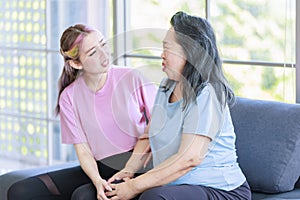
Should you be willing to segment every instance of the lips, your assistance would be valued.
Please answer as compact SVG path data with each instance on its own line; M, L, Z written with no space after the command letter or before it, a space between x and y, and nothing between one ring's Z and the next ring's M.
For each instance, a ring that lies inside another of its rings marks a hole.
M162 71L165 71L166 67L166 65L163 61L162 63Z

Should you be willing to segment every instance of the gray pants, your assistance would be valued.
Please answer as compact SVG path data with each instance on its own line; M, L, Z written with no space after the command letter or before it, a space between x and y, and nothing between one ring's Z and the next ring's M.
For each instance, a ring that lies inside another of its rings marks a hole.
M141 194L139 200L251 200L251 194L250 187L246 181L244 184L237 188L231 191L226 191L198 185L188 185L166 186L158 187L150 189Z

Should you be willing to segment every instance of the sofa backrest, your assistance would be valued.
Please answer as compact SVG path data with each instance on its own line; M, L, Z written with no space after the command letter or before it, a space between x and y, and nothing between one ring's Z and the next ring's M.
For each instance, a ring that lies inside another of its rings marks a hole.
M237 102L230 110L237 138L236 143L238 161L248 181L252 191L272 193L283 192L292 190L300 175L300 105L278 102L262 100L257 100L237 97Z

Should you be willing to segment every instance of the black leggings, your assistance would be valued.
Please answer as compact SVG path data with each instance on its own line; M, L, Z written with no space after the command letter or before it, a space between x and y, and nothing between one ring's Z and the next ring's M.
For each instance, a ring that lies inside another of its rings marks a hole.
M92 196L85 199L96 199L96 190L88 176L83 171L80 166L75 167L59 170L36 176L25 179L15 183L9 188L8 193L8 200L70 200L71 198L76 199L84 199L84 194L88 194ZM99 171L102 178L107 180L108 179L124 167L127 161L130 156L131 152L127 152L121 154L115 155L97 162ZM48 183L45 182L45 177ZM87 190L92 191L87 193Z

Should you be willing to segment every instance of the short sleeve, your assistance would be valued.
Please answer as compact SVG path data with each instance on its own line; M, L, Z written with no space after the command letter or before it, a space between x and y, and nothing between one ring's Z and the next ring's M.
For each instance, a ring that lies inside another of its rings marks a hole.
M211 85L207 85L201 92L199 96L196 97L196 102L190 105L185 112L183 116L184 117L183 122L183 133L190 133L203 135L208 137L214 140L216 134L220 131L222 122L222 114L221 107L216 96L213 88Z
M74 111L72 104L72 98L70 98L66 92L63 92L59 100L60 109L60 113L61 131L62 143L71 144L73 144L87 142L86 136L83 133L80 122L79 121L77 116L76 118L76 114Z
M138 79L137 87L139 88L138 93L139 93L138 96L139 106L140 108L144 113L148 121L150 118L150 114L152 110L154 103L157 91L157 87L155 86L153 82L152 82L143 75L142 73L138 72L135 74L137 81Z

